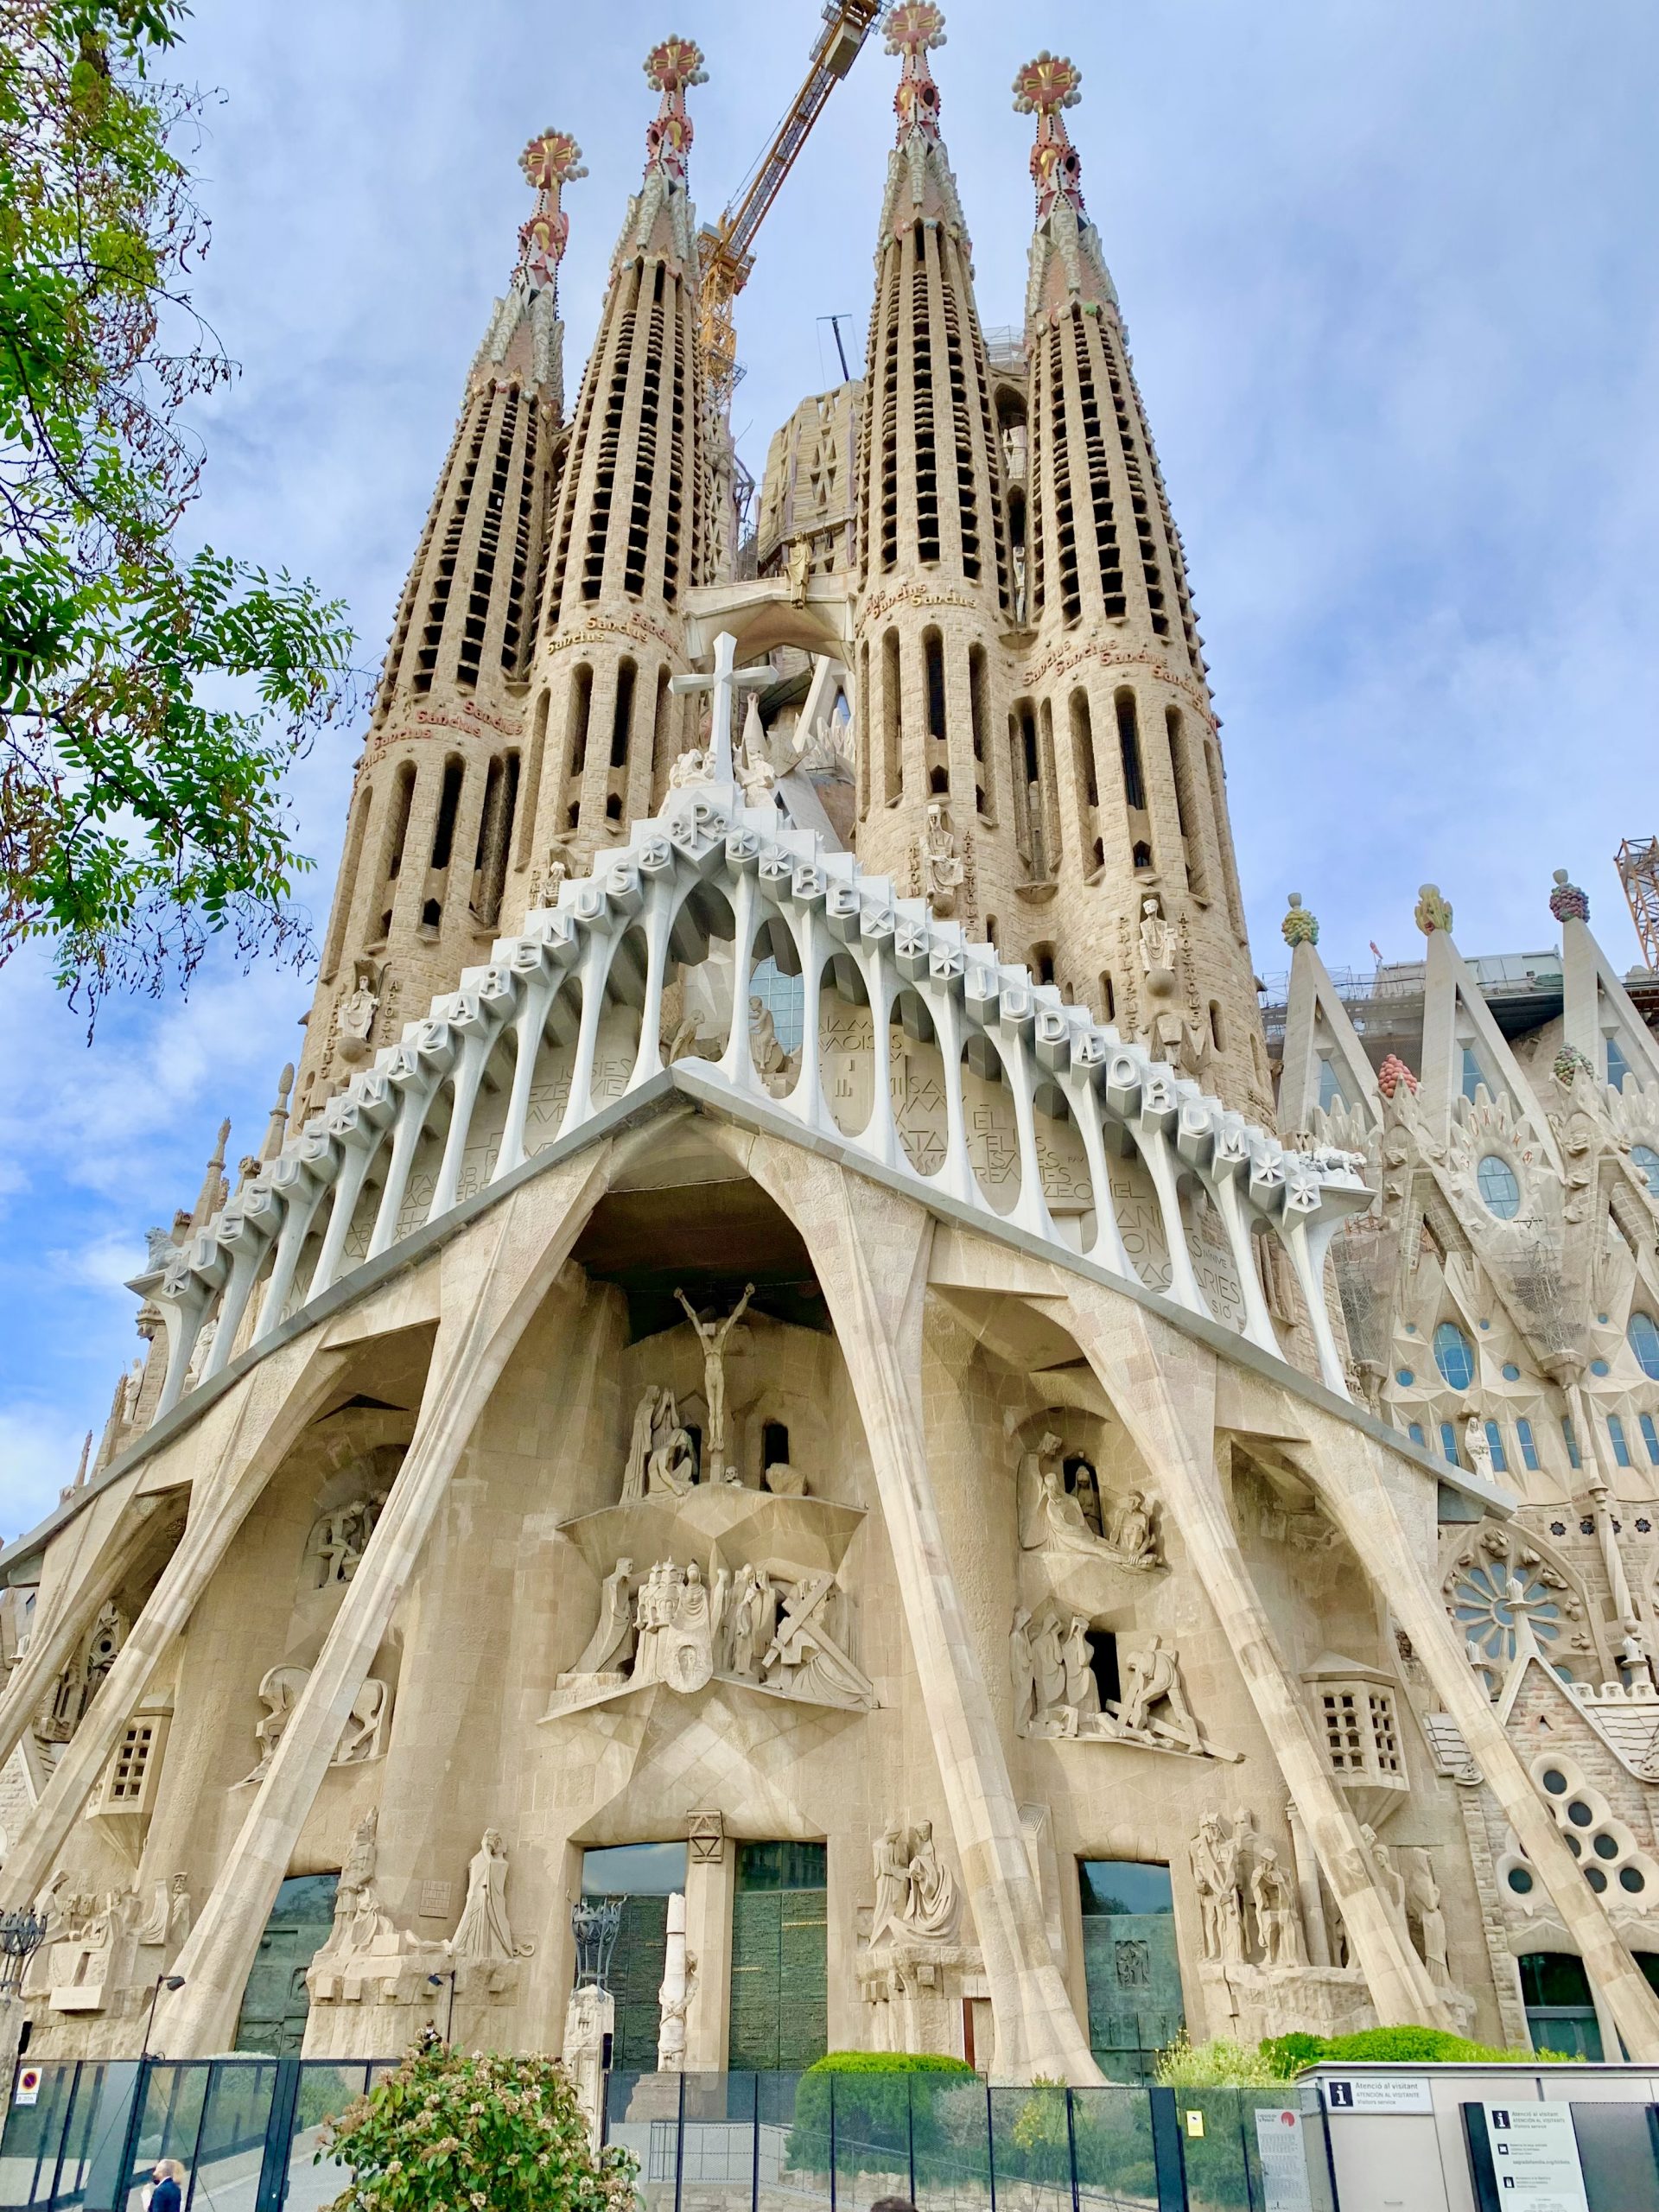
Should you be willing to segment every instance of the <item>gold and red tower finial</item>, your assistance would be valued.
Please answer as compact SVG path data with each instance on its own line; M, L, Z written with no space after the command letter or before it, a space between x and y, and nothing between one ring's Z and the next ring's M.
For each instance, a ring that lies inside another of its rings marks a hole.
M662 95L659 112L646 130L646 168L659 167L673 181L685 185L688 157L695 132L684 101L687 88L708 81L702 51L695 41L671 35L652 49L643 67L649 84Z
M1069 58L1052 55L1046 49L1019 69L1013 83L1015 111L1038 117L1037 137L1030 157L1031 173L1037 194L1037 219L1045 219L1063 197L1083 219L1085 216L1081 188L1081 162L1065 126L1062 111L1079 104L1082 73Z
M902 76L894 99L900 145L910 133L918 130L937 142L941 96L926 57L929 52L946 44L944 15L933 0L902 0L887 20L886 51L903 58Z
M550 129L540 133L528 143L520 157L520 166L528 183L538 196L537 207L520 230L520 266L536 289L556 289L557 271L568 242L569 222L561 206L563 185L588 175L577 142L569 133Z

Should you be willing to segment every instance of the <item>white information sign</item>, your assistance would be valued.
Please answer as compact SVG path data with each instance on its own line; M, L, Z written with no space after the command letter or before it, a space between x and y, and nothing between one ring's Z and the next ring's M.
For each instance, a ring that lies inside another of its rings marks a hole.
M1524 2102L1513 2105L1484 2102L1483 2106L1500 2200L1505 2212L1589 2212L1571 2109L1563 2103Z
M1326 2110L1333 2114L1432 2113L1433 2107L1428 2077L1403 2075L1362 2075L1350 2078L1322 2078L1321 2084Z
M1289 2107L1275 2110L1258 2108L1255 2114L1258 2150L1265 2196L1265 2212L1313 2212L1300 2113Z

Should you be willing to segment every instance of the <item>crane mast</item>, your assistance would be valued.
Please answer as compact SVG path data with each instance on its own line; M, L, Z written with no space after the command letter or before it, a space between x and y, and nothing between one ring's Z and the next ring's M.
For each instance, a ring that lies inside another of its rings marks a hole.
M885 13L884 0L830 0L824 10L824 27L813 49L804 79L750 180L717 219L701 233L701 334L707 396L717 416L727 414L738 377L734 306L752 270L753 239L836 84L848 75L871 31Z

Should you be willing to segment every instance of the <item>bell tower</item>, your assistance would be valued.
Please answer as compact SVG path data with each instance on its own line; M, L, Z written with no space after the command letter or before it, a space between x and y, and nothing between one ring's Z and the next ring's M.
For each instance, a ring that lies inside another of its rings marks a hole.
M1026 314L1029 460L1026 623L1032 642L1021 654L1009 723L1021 856L1034 880L1052 882L1051 944L1032 964L1229 1103L1271 1127L1271 1094L1229 823L1220 743L1177 531L1133 371L1117 296L1082 194L1080 161L1064 120L1079 98L1080 73L1070 60L1042 53L1015 77L1015 109L1037 119L1030 166L1037 199Z
M671 676L683 671L683 595L709 573L710 485L698 327L698 248L686 171L693 133L685 93L706 77L695 43L672 36L652 49L645 72L661 104L647 131L644 183L630 204L613 259L607 299L582 385L549 547L541 628L529 705L524 805L534 820L535 871L518 887L512 921L538 901L559 871L576 874L650 810L678 745L684 709L669 694Z
M299 1123L469 965L486 958L501 923L512 862L524 863L523 703L534 637L541 556L563 436L562 346L556 278L569 227L561 205L563 185L586 174L574 137L548 130L527 146L521 163L537 204L521 232L518 262L468 376L464 404L400 604L350 804L346 842L302 1059L296 1110Z
M974 292L970 240L939 126L940 98L928 55L944 43L944 17L932 0L906 0L887 18L887 48L903 61L894 105L898 124L879 231L856 486L858 591L855 644L859 729L856 849L864 866L889 873L900 893L931 895L936 913L958 918L974 937L1012 912L1013 802L995 735L1003 709L998 639L1013 615L1002 461L990 370Z

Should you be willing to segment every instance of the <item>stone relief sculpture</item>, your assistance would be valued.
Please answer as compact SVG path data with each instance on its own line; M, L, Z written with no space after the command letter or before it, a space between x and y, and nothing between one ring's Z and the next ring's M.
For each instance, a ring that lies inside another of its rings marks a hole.
M1236 1970L1256 1967L1275 1974L1306 1972L1308 1964L1296 1882L1281 1859L1277 1846L1257 1838L1250 1812L1241 1809L1231 1825L1217 1811L1205 1814L1189 1847L1189 1862L1199 1907L1201 1956L1206 1962Z
M922 845L923 891L935 916L945 919L954 914L965 872L948 804L941 799L928 803Z
M260 1755L255 1769L242 1780L244 1784L262 1783L311 1673L308 1667L282 1663L268 1670L260 1682L258 1694L266 1709L254 1729ZM356 1695L329 1764L336 1766L365 1763L382 1756L385 1730L390 1717L391 1697L388 1685L378 1677L368 1677Z
M601 1586L600 1618L594 1634L573 1671L581 1675L595 1675L613 1672L621 1676L620 1662L632 1656L636 1640L630 1591L632 1560L626 1557L620 1560L611 1575L606 1578Z
M374 962L359 957L354 963L353 989L340 1001L335 1014L335 1027L340 1059L349 1063L365 1062L370 1056L372 1034L379 1003L378 990L379 969Z
M104 1601L75 1658L59 1677L55 1688L44 1702L34 1723L34 1733L41 1743L67 1743L71 1739L103 1685L130 1631L130 1622L122 1607L112 1599Z
M664 1387L653 1383L647 1385L635 1409L621 1487L621 1502L634 1502L645 1494L648 1465L652 1454L665 1434L662 1418L665 1399L671 1408L672 1398Z
M181 1872L155 1881L150 1908L137 1931L137 1942L142 1945L163 1946L169 1959L181 1948L188 1934L191 1923L191 1902L188 1873Z
M803 1497L810 1494L804 1473L785 1462L772 1462L763 1470L763 1487L773 1495L786 1497Z
M675 1891L669 1896L664 1978L658 1991L659 2018L658 2066L658 2072L681 2071L684 2069L687 2044L687 2012L696 1986L696 1961L686 1944L686 1907L683 1891Z
M1092 1467L1086 1491L1082 1488L1083 1469L1078 1470L1078 1491L1066 1491L1059 1435L1046 1430L1034 1448L1020 1455L1017 1478L1020 1543L1023 1548L1091 1560L1135 1572L1147 1572L1163 1564L1144 1492L1131 1491L1120 1509L1106 1514Z
M1201 1758L1235 1758L1239 1755L1220 1751L1205 1739L1191 1710L1179 1669L1179 1653L1154 1632L1144 1646L1127 1650L1119 1659L1122 1695L1103 1705L1093 1666L1094 1648L1089 1619L1081 1614L1062 1615L1047 1607L1039 1618L1023 1606L1014 1614L1009 1643L1015 1732L1021 1736L1131 1745Z
M1301 1967L1306 1966L1295 1883L1280 1863L1275 1847L1263 1843L1255 1871L1250 1875L1250 1891L1262 1962L1268 1967Z
M698 1561L658 1560L636 1585L632 1560L623 1558L601 1584L600 1619L576 1668L559 1675L557 1688L568 1700L593 1691L663 1683L683 1694L696 1692L716 1675L823 1704L868 1710L876 1703L874 1687L849 1654L837 1618L838 1583L828 1569L799 1573L743 1562L734 1573L714 1561L706 1573Z
M703 1321L679 1287L674 1293L700 1341L703 1356L704 1395L708 1411L708 1428L704 1440L706 1464L713 1469L724 1466L727 1441L725 1360L728 1341L753 1295L755 1285L747 1283L735 1308L722 1322Z
M1187 1072L1192 1072L1193 1054L1187 1020L1178 1001L1179 939L1177 929L1163 914L1160 899L1154 894L1144 898L1139 934L1139 962L1150 1005L1142 1032L1143 1040L1155 1056Z
M390 1492L385 1488L375 1488L359 1498L320 1515L308 1537L307 1554L315 1563L315 1587L323 1588L348 1583L353 1577Z
M506 1910L505 1895L508 1860L500 1833L487 1827L468 1868L467 1892L457 1929L446 1948L456 1961L500 1966L532 1955L535 1946L530 1941L515 1941Z
M877 1897L868 1938L872 1947L884 1940L949 1942L956 1933L961 1902L955 1878L939 1859L930 1820L912 1828L893 1824L876 1841L873 1849Z

